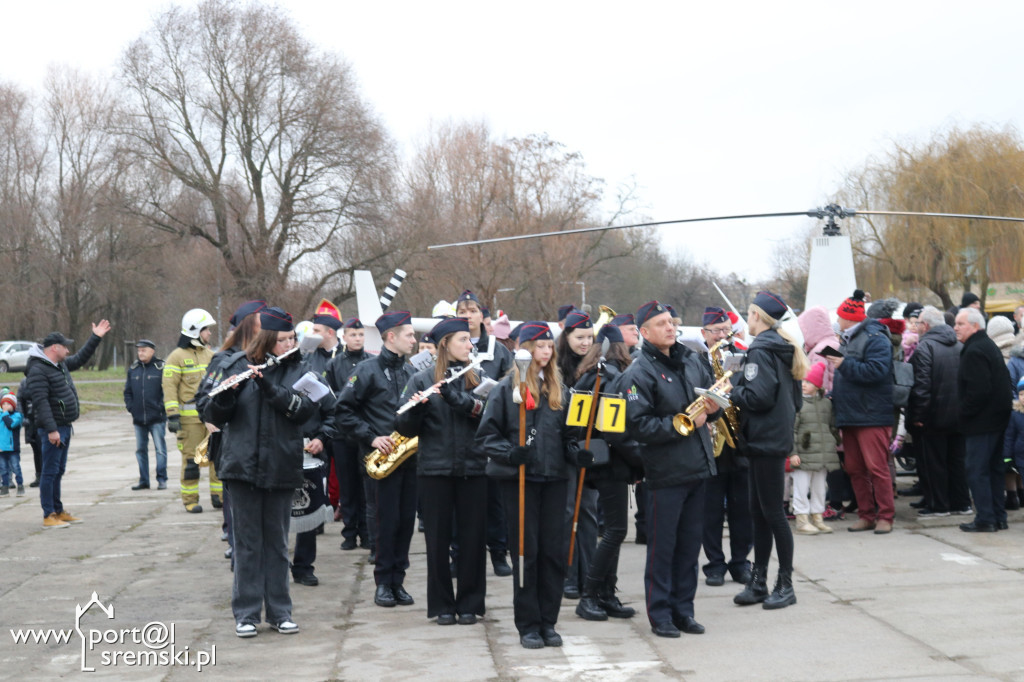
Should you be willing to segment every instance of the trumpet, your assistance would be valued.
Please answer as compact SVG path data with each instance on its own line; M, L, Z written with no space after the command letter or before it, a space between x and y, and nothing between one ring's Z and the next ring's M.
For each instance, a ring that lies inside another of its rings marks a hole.
M441 385L451 383L473 369L478 368L483 361L483 358L474 358L470 363L453 374L449 377L425 390L418 398L414 396L405 404L396 411L396 415L400 415L411 409L422 402L424 398L437 393L441 393L439 389Z
M673 416L673 425L676 431L684 436L690 436L695 430L694 421L701 415L706 413L707 407L705 400L710 399L723 408L731 406L728 395L731 390L729 379L734 372L728 371L708 389L696 388L695 392L699 396L683 412Z
M611 307L604 305L600 305L599 308L600 313L598 318L593 325L594 336L596 337L602 327L613 319L617 314Z
M256 371L265 369L281 363L284 358L300 350L299 346L297 345L278 356L270 356L265 363L255 366L245 371L226 379L210 391L208 395L212 397L239 384L252 376Z

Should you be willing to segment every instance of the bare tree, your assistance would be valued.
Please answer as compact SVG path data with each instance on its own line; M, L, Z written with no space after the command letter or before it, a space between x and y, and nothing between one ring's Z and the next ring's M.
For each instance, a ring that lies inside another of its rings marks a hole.
M363 244L344 241L347 234L381 227L395 164L391 141L359 95L350 68L336 57L316 52L281 9L226 0L205 0L193 10L175 7L158 17L153 28L129 47L122 62L123 79L130 98L124 134L127 147L135 156L177 180L173 185L153 184L133 209L154 227L176 235L197 236L217 248L239 294L256 295L282 290L292 276L300 271L314 291L330 285L362 259ZM346 245L330 259L319 256L340 240ZM194 198L192 210L181 210L182 195Z

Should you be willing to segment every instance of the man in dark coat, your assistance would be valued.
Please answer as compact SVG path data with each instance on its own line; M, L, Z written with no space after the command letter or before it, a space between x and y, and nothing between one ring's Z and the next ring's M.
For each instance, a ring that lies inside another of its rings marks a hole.
M155 356L155 344L146 338L136 342L138 360L129 367L123 392L126 408L132 416L136 439L136 456L139 469L139 481L131 490L150 489L148 446L150 437L152 437L156 459L156 476L159 490L166 489L167 473L167 453L164 435L166 419L162 388L163 360Z
M920 448L918 462L927 506L919 510L918 515L925 517L947 516L951 513L970 513L970 499L964 466L965 448L964 436L957 429L957 385L962 345L958 341L952 328L945 324L944 314L933 306L926 306L918 317L919 342L910 362L914 369L914 382L907 409L907 422Z
M627 387L626 419L629 436L639 442L648 485L647 504L648 541L645 586L647 612L654 634L663 637L679 637L681 630L690 634L702 634L705 628L694 619L694 600L701 543L706 480L717 473L713 449L703 413L693 418L694 431L688 436L681 435L673 426L673 417L696 399L695 388L710 386L713 380L710 370L694 352L676 341L672 315L666 306L655 300L640 307L636 317L644 340L641 356L624 372L619 385ZM722 413L715 405L716 418Z
M40 482L40 500L44 517L43 528L61 528L80 521L64 509L61 499L61 482L66 466L72 424L80 415L78 396L69 373L84 365L91 358L101 339L111 328L106 319L92 325L92 335L78 353L69 357L69 347L74 342L59 332L52 332L45 337L41 348L33 347L28 361L26 387L34 408L38 433L42 446L42 474Z
M842 335L840 348L843 357L826 356L835 371L832 395L836 425L841 429L845 456L845 467L853 486L858 507L859 519L847 529L851 532L874 530L877 535L891 532L894 515L894 495L892 479L888 465L888 450L894 415L892 394L893 388L893 353L889 330L875 319L867 318L864 309L864 292L856 290L853 296L844 300L837 310L838 322Z
M1003 498L1005 466L1003 459L1003 439L1012 408L1012 392L1008 370L998 347L988 336L985 330L985 318L977 308L966 307L957 313L954 329L957 337L963 344L958 375L958 417L959 427L966 437L966 462L967 482L973 496L976 514L974 521L960 526L961 530L967 532L990 532L1007 528L1007 517Z

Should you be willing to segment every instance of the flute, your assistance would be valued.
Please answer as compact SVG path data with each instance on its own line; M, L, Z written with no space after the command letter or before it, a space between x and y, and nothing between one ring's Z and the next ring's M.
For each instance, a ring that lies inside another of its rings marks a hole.
M229 378L220 383L209 392L208 396L212 397L239 384L243 381L249 378L258 370L262 370L280 363L283 359L291 354L300 350L299 346L297 345L278 356L270 356L265 363L253 367Z
M439 386L450 383L467 373L467 372L480 366L483 361L483 357L479 359L475 359L469 364L457 371L451 376L427 389L419 398L413 397L396 411L396 415L402 414L421 402L427 397L436 393L440 393Z

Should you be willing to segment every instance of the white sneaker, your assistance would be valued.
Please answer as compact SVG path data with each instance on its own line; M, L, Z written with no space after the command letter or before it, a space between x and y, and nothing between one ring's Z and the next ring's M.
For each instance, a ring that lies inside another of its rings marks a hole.
M236 635L241 638L248 638L255 637L258 633L256 626L250 623L236 623Z
M293 634L299 632L299 626L295 623L289 620L286 620L271 626L281 634Z

